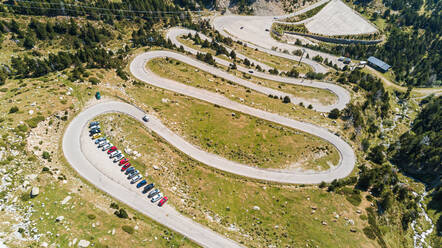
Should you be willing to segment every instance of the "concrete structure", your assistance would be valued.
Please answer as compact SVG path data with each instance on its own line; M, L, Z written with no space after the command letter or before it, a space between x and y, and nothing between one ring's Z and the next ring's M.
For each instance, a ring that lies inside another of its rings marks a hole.
M392 67L383 61L373 56L370 56L367 61L370 66L377 70L385 73L386 72Z

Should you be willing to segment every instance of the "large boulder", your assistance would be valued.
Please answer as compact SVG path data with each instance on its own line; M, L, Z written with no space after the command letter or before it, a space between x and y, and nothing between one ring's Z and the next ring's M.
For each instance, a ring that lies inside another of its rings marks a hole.
M39 193L39 188L37 187L33 187L30 194L31 198L32 198L36 197Z

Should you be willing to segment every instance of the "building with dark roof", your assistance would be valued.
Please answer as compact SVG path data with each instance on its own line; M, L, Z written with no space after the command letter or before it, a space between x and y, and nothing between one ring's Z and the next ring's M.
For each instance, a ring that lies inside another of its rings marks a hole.
M369 65L375 69L380 71L382 72L386 72L392 67L383 61L378 59L378 58L371 56L370 56L367 61Z

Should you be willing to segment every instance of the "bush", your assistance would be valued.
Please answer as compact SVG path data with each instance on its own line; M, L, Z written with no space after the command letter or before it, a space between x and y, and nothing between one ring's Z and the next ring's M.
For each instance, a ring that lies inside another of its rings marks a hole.
M29 127L33 128L37 127L38 123L44 120L45 118L43 116L39 115L37 116L32 118L25 121L29 126Z
M319 188L325 188L327 185L327 183L323 181L319 184Z
M89 214L87 215L88 219L92 220L96 219L96 216L93 214Z
M10 114L15 113L19 111L19 108L16 106L14 106L10 108L9 113Z
M122 225L122 230L129 234L133 234L134 232L134 228L130 226L124 225L123 227Z
M119 205L117 203L113 202L110 204L110 208L117 209L119 209Z
M42 155L43 159L50 160L50 156L49 152L45 151L44 151Z
M364 228L363 229L364 234L368 237L368 238L373 240L376 239L376 236L371 227L366 227Z
M96 85L100 83L100 80L95 77L90 77L89 80L90 81L92 85Z
M340 113L339 109L335 108L333 109L332 109L328 115L328 117L332 119L336 119L339 118L340 114Z
M120 218L127 219L129 217L127 213L124 209L121 208L119 211L115 211L114 214Z
M283 98L283 103L290 103L291 102L290 97L286 96Z

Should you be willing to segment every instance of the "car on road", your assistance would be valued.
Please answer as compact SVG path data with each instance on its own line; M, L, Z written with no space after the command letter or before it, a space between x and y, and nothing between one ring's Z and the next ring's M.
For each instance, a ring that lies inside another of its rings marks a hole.
M147 197L150 198L151 198L161 192L157 189L155 189L149 193Z
M116 155L114 159L113 160L114 163L116 163L120 161L124 158L124 156L121 152L120 154Z
M134 167L130 167L130 168L126 170L125 174L127 175L134 171L136 169Z
M162 193L158 193L156 196L152 197L151 202L154 203L161 199L162 197L163 199L163 194Z
M122 153L118 150L116 150L110 154L109 158L111 159L115 157L120 154Z
M89 127L95 126L99 125L99 122L97 121L92 121L94 122L90 122Z
M110 143L106 140L104 141L103 141L97 144L99 145L96 147L101 148L109 144Z
M120 166L130 161L126 158L123 158L123 159L119 161L119 164Z
M249 70L249 73L253 73L253 70Z
M269 29L265 29L266 32L269 32Z
M128 162L129 163L124 164L122 168L121 167L121 171L125 171L127 169L132 165Z
M133 179L132 179L130 183L133 184L137 182L142 179L142 176L140 175L135 176Z
M133 179L139 175L139 171L137 170L133 171L132 171L127 178L129 180Z
M241 26L240 29L243 29L245 27Z
M145 187L142 192L144 194L148 192L149 191L154 188L154 183L151 183L146 186Z
M109 154L110 154L118 149L117 148L116 146L111 146L113 147L109 148L110 149L106 152Z
M102 141L106 140L106 138L102 137L101 138L97 138L94 143L97 144L101 142Z
M149 118L146 114L145 116L143 116L142 120L146 122L150 121L149 120Z
M146 183L147 185L147 181L145 180L143 180L137 184L136 187L139 188L145 185Z
M89 136L92 136L101 132L102 131L98 130L94 129L96 130L92 130L89 132Z
M167 198L166 196L162 198L158 204L159 207L163 206L168 200L168 196Z
M103 135L100 133L96 133L98 134L94 134L92 137L92 139L96 139L101 137Z
M102 151L105 151L109 149L114 145L110 143L106 145L102 148Z

